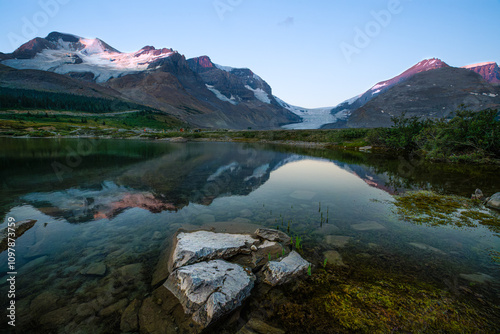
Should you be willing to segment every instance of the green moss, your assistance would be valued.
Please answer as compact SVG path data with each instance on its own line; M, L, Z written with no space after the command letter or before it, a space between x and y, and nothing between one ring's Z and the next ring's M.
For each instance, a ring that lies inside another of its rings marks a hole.
M350 277L347 271L341 272L330 269L319 272L306 282L302 282L291 294L289 302L281 306L277 314L279 320L288 333L309 333L313 328L315 333L349 333L353 332L368 333L411 332L419 333L426 332L458 332L462 333L475 332L479 329L483 332L490 332L494 326L487 318L470 306L459 301L448 293L423 283L409 283L403 278L383 273L384 280L364 277Z
M399 214L409 221L418 224L425 224L431 226L446 225L450 225L458 227L476 227L478 224L486 226L494 232L500 233L500 220L497 214L489 211L485 210L480 202L457 196L447 195L441 195L434 192L426 191L418 191L414 192L409 192L401 196L395 196L395 205Z

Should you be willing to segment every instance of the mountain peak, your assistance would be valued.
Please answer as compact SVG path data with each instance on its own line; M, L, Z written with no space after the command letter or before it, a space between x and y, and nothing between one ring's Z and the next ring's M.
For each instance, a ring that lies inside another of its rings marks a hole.
M64 42L77 43L80 41L81 37L75 35L64 33L54 31L54 32L49 33L45 39L52 42L56 42L57 43L60 39L64 41Z
M496 62L485 62L481 63L477 63L461 67L470 70L477 73L483 77L486 81L492 84L500 84L500 68Z

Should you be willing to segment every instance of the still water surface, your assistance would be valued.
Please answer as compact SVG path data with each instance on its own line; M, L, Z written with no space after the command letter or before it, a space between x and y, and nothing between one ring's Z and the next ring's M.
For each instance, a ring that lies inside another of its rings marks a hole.
M18 331L25 333L60 332L119 332L120 312L135 298L142 299L150 293L153 272L167 240L179 229L213 228L218 231L253 232L258 226L277 227L303 239L306 258L315 264L322 263L324 251L335 250L343 257L339 265L354 267L364 264L367 257L381 262L392 271L403 272L452 292L463 286L478 288L484 299L496 302L500 299L499 290L500 266L491 257L491 251L500 251L500 238L483 226L472 228L432 227L412 224L401 219L395 211L393 194L411 189L430 189L441 193L468 196L479 186L486 195L500 190L497 168L461 168L420 162L416 157L395 157L366 153L289 149L267 146L230 143L197 143L177 144L126 140L28 139L2 139L0 143L0 171L2 183L0 210L3 218L1 228L5 228L8 216L17 220L34 219L38 222L16 241ZM1 275L7 271L7 253L0 254ZM7 305L5 275L2 279L2 306ZM99 312L107 305L116 305L117 309L104 314ZM488 278L482 283L471 281L470 277ZM0 323L2 328L8 326L3 318Z

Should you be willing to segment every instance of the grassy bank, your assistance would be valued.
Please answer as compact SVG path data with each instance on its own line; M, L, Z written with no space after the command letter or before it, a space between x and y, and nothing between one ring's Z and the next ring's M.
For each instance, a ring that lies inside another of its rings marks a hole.
M321 130L271 130L267 131L249 130L240 131L228 130L209 130L193 129L170 116L152 111L128 111L120 113L113 113L89 115L82 113L67 113L39 110L28 112L0 112L0 135L37 137L92 136L119 138L137 137L147 139L165 139L181 137L188 140L202 140L275 143L298 145L309 145L327 148L336 148L355 149L366 146L371 146L375 149L418 155L419 158L432 161L470 163L500 163L500 123L497 110L486 110L478 112L460 110L447 119L433 120L423 120L416 118L395 118L393 126L388 128L360 129L355 128Z

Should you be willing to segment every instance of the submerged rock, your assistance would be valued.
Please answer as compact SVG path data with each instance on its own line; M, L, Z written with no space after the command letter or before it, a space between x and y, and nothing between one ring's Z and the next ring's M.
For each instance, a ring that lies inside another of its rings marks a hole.
M352 239L352 237L335 235L328 235L326 236L325 237L325 241L326 243L335 247L342 248Z
M376 222L372 221L368 221L362 223L351 225L352 228L359 231L377 230L381 230L386 228L382 225Z
M107 268L105 264L101 262L97 263L94 263L79 272L83 275L94 276L104 276L105 272L106 272Z
M169 267L170 271L174 270L182 266L213 259L228 258L242 252L250 252L250 248L252 244L257 243L257 240L248 235L238 234L217 233L206 231L199 231L188 233L182 232L177 235L174 249Z
M133 332L138 330L139 326L138 314L141 306L141 301L134 299L126 308L123 313L121 317L120 328L122 332Z
M336 266L347 266L343 263L341 254L339 252L332 250L324 252L324 256L327 261L327 264L330 264Z
M272 261L268 262L264 270L264 282L274 286L286 283L290 281L294 278L305 273L309 267L310 263L303 259L296 251L292 251L289 255L279 261Z
M225 314L230 312L241 305L242 301L248 297L254 285L255 277L251 272L236 264L229 263L223 260L213 260L206 262L202 262L182 267L177 269L172 273L164 284L180 301L186 313L191 314L194 321L203 327L205 327Z
M500 210L500 192L497 192L490 197L486 203L486 206L493 209Z
M256 235L261 238L266 240L273 241L281 242L286 244L290 243L290 236L283 232L278 230L272 229L262 228L260 228L255 231L255 235Z
M424 250L432 251L441 254L447 254L441 250L426 244L414 242L412 242L408 244L412 245L411 246Z

